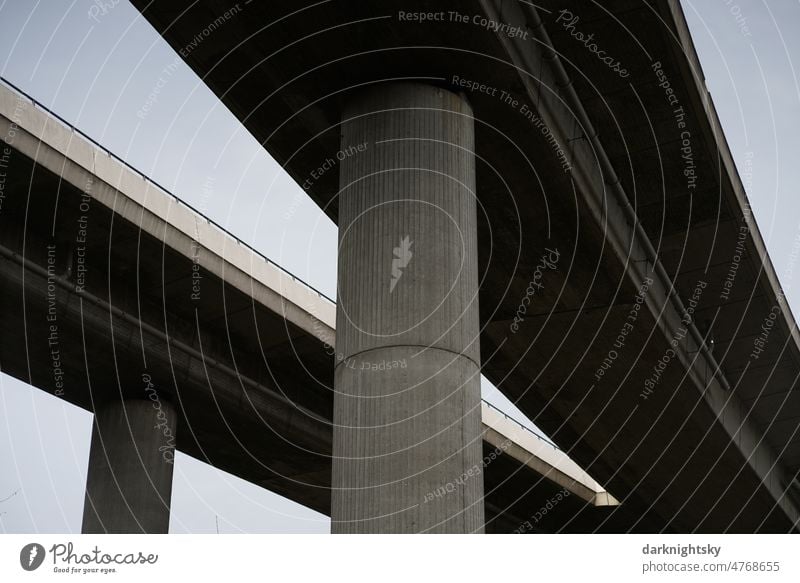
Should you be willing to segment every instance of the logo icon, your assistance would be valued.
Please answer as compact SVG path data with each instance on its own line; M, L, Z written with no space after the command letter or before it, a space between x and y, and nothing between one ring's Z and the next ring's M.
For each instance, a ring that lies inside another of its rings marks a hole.
M408 265L413 255L411 251L411 246L413 243L407 235L400 240L400 245L393 248L394 257L392 260L392 264L390 284L390 293L393 291L402 274L402 269Z
M32 571L40 567L44 560L46 553L44 547L37 543L29 543L23 547L20 553L20 563L23 569L27 571Z

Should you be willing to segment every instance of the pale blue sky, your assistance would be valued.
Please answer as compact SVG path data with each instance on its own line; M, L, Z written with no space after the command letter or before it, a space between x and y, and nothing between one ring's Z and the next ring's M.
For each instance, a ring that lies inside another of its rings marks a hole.
M336 279L336 229L130 5L124 0L94 21L87 16L94 0L50 1L7 0L0 2L0 73L112 151L296 275L333 297ZM794 239L800 235L800 93L793 65L800 56L800 2L785 0L771 2L706 0L683 3L704 70L737 165L743 172L745 159L752 159L752 178L745 181L757 221L796 314L800 295L792 280L800 277L800 268L789 265ZM19 491L0 505L0 532L80 532L91 421L90 414L0 374L0 500ZM177 456L170 532L214 532L216 515L222 532L328 532L329 519L182 455ZM487 385L483 395L509 410L495 389ZM156 101L147 98L158 87Z

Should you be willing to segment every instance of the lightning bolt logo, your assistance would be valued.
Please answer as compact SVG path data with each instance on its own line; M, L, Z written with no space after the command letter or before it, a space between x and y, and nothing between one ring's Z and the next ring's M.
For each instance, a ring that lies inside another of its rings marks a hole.
M20 553L20 566L26 571L33 571L40 567L44 560L46 555L44 547L37 543L29 543L23 547Z
M390 293L393 291L402 275L402 269L407 267L413 255L411 251L412 242L407 234L405 237L401 238L399 246L393 248L393 254L390 284Z

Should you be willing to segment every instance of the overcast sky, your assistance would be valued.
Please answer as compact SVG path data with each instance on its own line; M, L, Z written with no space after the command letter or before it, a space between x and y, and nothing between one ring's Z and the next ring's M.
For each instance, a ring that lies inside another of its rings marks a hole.
M56 1L0 0L0 74L137 168L311 285L334 297L336 280L336 229L183 62L125 0L93 20L88 16L94 0ZM799 268L790 263L800 244L800 92L793 62L800 62L800 4L797 0L757 1L700 0L683 3L709 87L740 173L745 171L745 160L752 160L752 175L744 179L756 219L795 313L800 313ZM80 532L92 415L0 373L0 532ZM329 532L328 518L178 453L176 460L170 532L215 532L218 518L220 532ZM522 420L522 416L486 382L483 395ZM158 86L159 92L154 102L147 97Z

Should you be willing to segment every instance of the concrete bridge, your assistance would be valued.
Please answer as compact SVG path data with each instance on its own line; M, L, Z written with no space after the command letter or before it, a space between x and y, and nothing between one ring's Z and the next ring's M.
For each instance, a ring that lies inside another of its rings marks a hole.
M0 86L0 133L7 137L0 216L0 314L3 324L0 367L6 373L95 413L83 530L87 532L167 532L174 448L325 514L330 514L332 378L335 359L334 303L235 238L11 87ZM617 529L629 528L636 516L605 521L618 502L555 446L485 403L480 404L482 459L467 474L436 484L416 502L423 507L453 493L462 481L481 481L486 490L487 529L494 532Z
M672 0L571 3L470 0L445 5L419 0L377 3L276 1L225 6L215 1L156 3L133 0L141 12L340 228L338 302L335 307L265 262L230 263L241 247L166 198L115 199L102 156L83 154L113 213L97 210L85 226L100 243L98 264L83 274L96 301L74 294L57 327L58 360L50 349L48 265L77 278L80 255L71 230L57 243L55 228L81 229L81 185L73 186L74 215L17 208L17 228L2 229L11 262L38 273L37 289L19 266L2 284L12 289L14 334L4 335L0 365L37 386L54 389L56 367L72 387L111 386L110 393L64 396L96 412L97 441L123 423L120 404L160 394L158 411L147 403L133 420L160 412L179 417L181 449L282 493L307 492L309 506L331 510L334 532L385 532L509 530L489 480L463 480L486 453L479 390L481 372L621 503L601 510L585 505L564 523L575 529L722 532L783 532L797 530L798 512L800 343L794 319L784 300L713 108L680 6ZM141 502L146 515L164 501L169 472L162 462L171 436L161 433L140 465L153 469L155 498ZM110 487L108 473L94 454L88 493ZM197 232L165 245L173 221ZM153 190L143 178L125 173L115 184L138 183L148 197ZM431 491L458 480L453 492L419 504ZM62 188L61 172L51 166L50 190ZM6 363L21 353L19 338L26 338L24 365ZM49 367L30 367L33 349ZM38 315L42 328L23 335ZM129 423L136 442L148 437ZM230 435L254 435L253 441L230 440ZM122 349L142 355L120 360ZM75 340L60 340L71 325ZM160 257L160 273L147 263ZM120 443L121 458L134 446Z
M622 0L600 3L501 0L349 2L345 1L245 3L232 10L212 0L163 4L133 0L139 10L340 228L338 341L344 358L367 354L389 361L420 346L427 348L413 378L396 376L367 387L340 364L336 376L333 486L341 493L332 506L335 531L401 530L473 509L454 530L478 529L480 489L466 489L428 517L406 512L418 486L427 482L427 460L436 458L441 475L458 474L479 456L476 406L478 369L629 508L643 518L679 531L789 531L798 524L798 333L755 223L709 96L680 5L676 0ZM423 435L441 434L432 450L404 450L409 438L397 424L384 427L398 408L416 417ZM386 257L406 258L414 256L392 292L386 283ZM460 387L458 398L424 420L441 387ZM410 385L419 387L409 399L369 399ZM366 143L365 150L317 172L335 154ZM410 453L385 468L377 461L393 447ZM402 476L420 476L411 488L380 487Z

